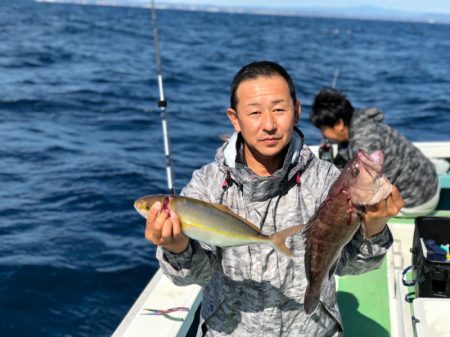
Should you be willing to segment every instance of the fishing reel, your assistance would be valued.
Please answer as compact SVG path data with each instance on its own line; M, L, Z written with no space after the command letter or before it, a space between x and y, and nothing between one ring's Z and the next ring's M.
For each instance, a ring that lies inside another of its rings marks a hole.
M319 146L318 155L320 159L333 163L334 163L334 156L333 149L332 145L328 140L324 139Z

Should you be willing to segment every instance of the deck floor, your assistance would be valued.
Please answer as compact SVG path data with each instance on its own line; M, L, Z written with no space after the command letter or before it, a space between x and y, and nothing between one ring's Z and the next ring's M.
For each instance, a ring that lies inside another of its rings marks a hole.
M412 336L412 326L407 325L411 322L404 317L400 317L398 321L393 322L393 318L399 316L395 311L400 310L403 314L410 310L411 305L403 301L403 293L398 292L397 280L402 270L411 263L411 254L409 250L412 246L412 240L414 228L414 218L392 218L389 225L394 238L394 243L381 267L377 270L360 275L339 277L338 286L338 301L342 317L346 337L355 337L364 336L371 337L398 336L400 331L404 334ZM450 216L450 211L439 211L432 215L441 216ZM402 286L405 293L412 290ZM400 298L400 302L396 300L396 296Z
M379 337L390 337L390 331L389 307L388 290L386 279L387 265L386 258L381 267L377 270L360 275L340 277L338 289L338 301L344 326L345 334L346 337L374 336Z

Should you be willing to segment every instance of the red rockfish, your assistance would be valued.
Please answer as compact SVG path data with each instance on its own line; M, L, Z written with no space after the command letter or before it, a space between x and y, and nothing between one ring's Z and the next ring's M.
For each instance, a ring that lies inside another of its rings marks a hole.
M361 225L361 215L364 210L364 205L372 205L387 197L391 192L391 185L383 172L384 155L382 151L376 151L370 154L360 149L354 158L346 164L338 178L332 185L327 196L314 215L305 226L304 233L306 245L305 260L305 268L308 284L305 294L304 309L307 314L313 313L319 302L322 286L326 278L332 277L343 248L352 238ZM363 225L362 232L366 233Z

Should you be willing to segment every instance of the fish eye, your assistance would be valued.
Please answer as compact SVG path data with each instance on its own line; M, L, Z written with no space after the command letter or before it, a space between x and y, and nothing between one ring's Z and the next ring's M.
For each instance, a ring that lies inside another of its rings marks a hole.
M146 211L149 211L150 209L150 205L147 203L145 203L144 207Z
M359 168L355 167L353 167L351 171L351 173L353 177L357 177L358 176L360 172Z

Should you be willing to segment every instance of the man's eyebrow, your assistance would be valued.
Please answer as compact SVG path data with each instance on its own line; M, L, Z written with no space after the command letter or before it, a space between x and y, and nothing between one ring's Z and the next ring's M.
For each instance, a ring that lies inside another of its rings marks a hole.
M261 106L261 104L254 102L256 103L251 103L247 104L247 106L252 107L257 107Z
M276 99L278 100L274 100L271 102L273 105L286 102L286 100L284 99ZM262 105L259 103L254 102L252 103L247 104L247 106L252 107L258 107Z
M272 104L284 103L286 101L283 99L280 99L272 101Z

